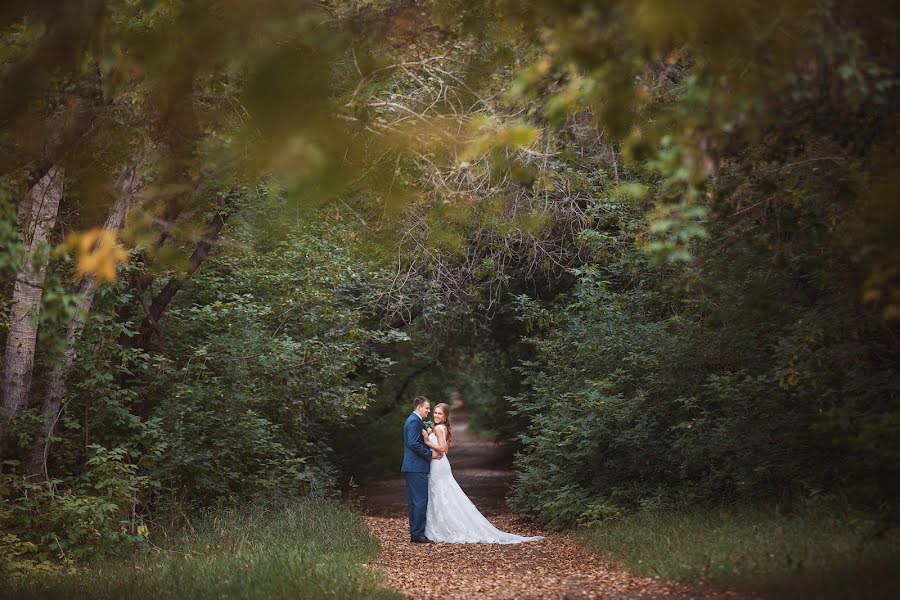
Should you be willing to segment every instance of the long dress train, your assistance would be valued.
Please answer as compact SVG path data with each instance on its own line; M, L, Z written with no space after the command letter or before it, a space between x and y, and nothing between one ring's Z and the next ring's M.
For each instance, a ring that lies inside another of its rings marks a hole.
M428 484L428 498L425 533L426 537L436 542L463 543L488 543L511 544L540 540L542 536L526 537L501 531L492 525L478 510L462 490L453 476L448 458L444 456L438 460L432 460ZM432 443L436 443L436 437L433 432L429 437Z

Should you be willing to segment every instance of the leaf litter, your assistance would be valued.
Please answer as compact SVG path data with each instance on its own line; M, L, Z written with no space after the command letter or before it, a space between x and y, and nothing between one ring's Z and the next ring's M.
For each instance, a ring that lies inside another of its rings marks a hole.
M545 540L511 545L487 544L414 544L409 542L404 483L401 479L380 482L358 489L359 507L368 528L381 544L380 558L365 567L384 572L389 587L410 598L425 599L502 599L527 598L590 599L594 598L639 599L722 599L751 598L746 594L714 589L701 584L669 582L630 574L607 558L578 545L570 534L547 531L525 517L514 513L506 506L505 497L514 475L509 468L509 452L499 444L476 440L469 434L461 415L454 420L454 446L450 455L454 476L478 508L497 528L521 535L542 535Z

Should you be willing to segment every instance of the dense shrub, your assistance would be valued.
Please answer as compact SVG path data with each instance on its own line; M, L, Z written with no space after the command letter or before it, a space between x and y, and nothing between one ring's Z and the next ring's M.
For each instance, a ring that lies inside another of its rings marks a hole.
M528 424L519 437L523 447L517 459L518 483L513 498L516 506L558 526L602 518L641 505L715 503L752 498L795 498L826 493L848 495L871 503L887 502L896 492L896 440L887 433L897 418L896 399L900 393L895 350L886 349L891 327L876 314L853 313L853 304L838 304L833 295L821 306L771 304L756 285L754 275L717 273L722 291L701 298L694 293L681 293L677 303L659 293L673 277L691 277L691 268L655 268L639 255L631 254L613 266L580 270L578 287L549 307L521 297L522 319L543 326L530 337L538 356L519 367L528 390L510 399L515 413Z
M0 515L4 544L22 568L36 567L49 559L68 559L112 553L124 541L143 542L139 529L154 513L239 503L254 499L327 494L336 491L337 461L330 445L345 429L345 422L365 409L375 390L372 382L390 363L375 352L374 341L389 346L392 340L366 327L367 305L362 301L374 274L348 245L334 241L342 234L326 222L315 229L291 228L275 240L254 235L251 212L227 240L221 252L189 283L166 314L161 343L151 351L128 344L136 332L133 321L123 321L115 313L138 300L127 293L125 283L103 288L78 349L66 408L52 441L48 482L26 477L16 457L27 457L30 439L28 415L17 422L19 443L1 473L0 492L5 499Z

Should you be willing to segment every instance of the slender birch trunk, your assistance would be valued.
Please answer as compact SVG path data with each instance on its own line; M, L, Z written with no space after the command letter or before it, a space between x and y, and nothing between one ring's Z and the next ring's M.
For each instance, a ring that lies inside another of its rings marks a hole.
M22 238L25 253L22 264L16 275L10 311L11 321L4 358L4 378L3 401L0 419L0 439L4 437L10 424L29 404L38 329L38 319L47 263L49 258L48 237L56 221L59 204L63 194L64 168L54 164L30 191L30 209L23 212L27 221L23 219Z
M96 292L96 279L90 273L82 279L77 292L81 298L77 309L71 318L66 331L65 350L62 360L55 363L49 377L45 393L40 426L35 435L27 468L28 474L40 477L47 478L47 462L52 434L64 408L64 400L66 396L66 379L76 356L76 344L80 339ZM116 200L107 217L103 227L108 230L120 230L142 184L139 179L136 168L132 167L125 170L119 180Z

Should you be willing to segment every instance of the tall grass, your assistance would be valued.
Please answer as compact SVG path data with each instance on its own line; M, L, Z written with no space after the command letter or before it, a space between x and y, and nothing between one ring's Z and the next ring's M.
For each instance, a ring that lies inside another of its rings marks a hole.
M369 598L398 598L397 594L382 587L380 577L361 565L378 553L378 544L347 508L331 502L306 500L288 506L251 508L213 513L192 526L193 530L161 542L161 546L127 557L97 562L73 574L39 575L0 583L0 598L114 599L213 598L279 599L364 597Z
M742 508L726 511L696 509L673 512L646 511L615 522L595 526L580 533L581 542L618 559L629 571L670 580L703 581L719 586L756 591L775 598L857 599L900 598L900 532L896 527L887 528L876 519L846 510L815 508L788 515L769 509Z

